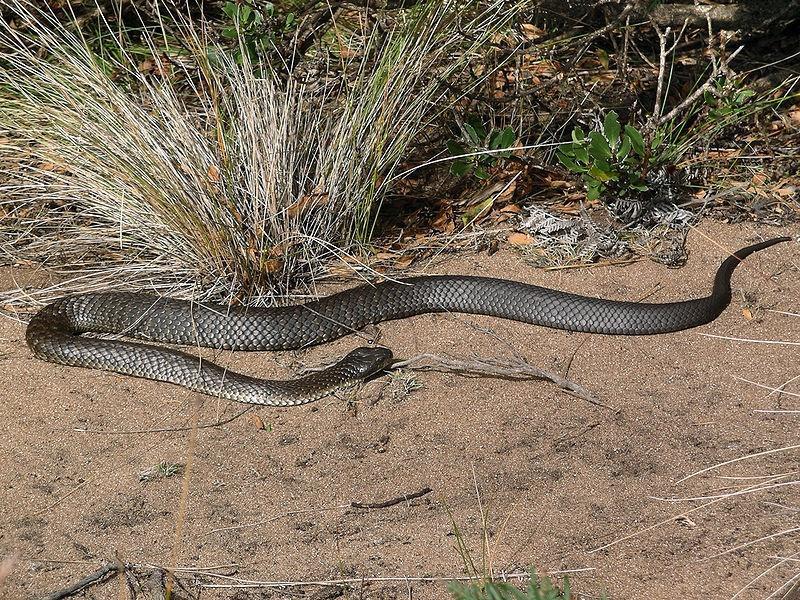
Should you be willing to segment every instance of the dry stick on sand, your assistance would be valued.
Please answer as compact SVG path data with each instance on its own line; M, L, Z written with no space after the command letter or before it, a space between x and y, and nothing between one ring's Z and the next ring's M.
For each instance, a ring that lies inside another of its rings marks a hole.
M601 402L589 391L582 386L554 373L542 370L530 364L522 358L502 359L487 357L477 357L471 360L465 360L432 354L420 354L403 361L395 362L392 368L406 368L416 370L451 372L467 375L486 376L516 380L525 380L536 379L549 381L557 385L564 390L577 396L592 404L613 410L617 410Z
M369 509L377 509L386 508L424 496L433 491L430 487L426 487L418 491L403 495L389 500L376 502L366 503L352 501L350 506L354 508Z
M64 589L43 596L41 600L59 600L73 596L81 592L89 587L106 581L124 571L124 565L120 563L108 563L101 568Z

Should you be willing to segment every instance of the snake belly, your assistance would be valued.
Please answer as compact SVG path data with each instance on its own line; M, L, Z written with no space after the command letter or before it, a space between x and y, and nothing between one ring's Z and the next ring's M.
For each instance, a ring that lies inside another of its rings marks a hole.
M155 342L220 349L253 351L298 349L331 341L371 324L428 313L452 312L493 316L562 330L615 335L650 335L692 328L713 321L731 301L730 277L738 264L751 254L792 238L782 236L743 248L725 259L717 271L710 296L696 299L656 304L597 299L509 280L472 276L436 276L414 277L353 288L304 304L273 308L233 307L172 299L144 293L114 292L66 296L46 306L31 319L26 332L27 343L36 357L56 363L104 370L176 384L217 397L250 403L280 406L298 405L318 399L344 386L367 378L391 365L392 351L378 347L357 348L336 364L323 371L292 381L268 381L242 375L178 350L119 340L81 337L85 333L115 334Z

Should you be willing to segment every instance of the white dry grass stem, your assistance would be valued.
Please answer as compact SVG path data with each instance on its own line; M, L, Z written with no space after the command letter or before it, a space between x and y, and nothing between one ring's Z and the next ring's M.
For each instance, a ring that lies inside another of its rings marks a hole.
M0 6L20 16L13 26L8 19L0 22L0 100L0 165L18 164L0 177L0 247L5 254L68 271L73 276L58 288L58 294L96 289L147 288L183 297L210 298L250 297L295 289L301 278L309 286L340 253L358 254L372 237L380 208L409 145L435 117L458 101L443 83L456 77L513 15L505 1L479 3L461 0L424 3L402 14L393 30L356 32L358 52L332 52L321 68L337 76L311 85L250 60L245 51L238 65L234 51L220 47L206 30L184 19L171 26L173 38L142 29L135 56L119 31L101 18L102 48L25 0L0 0ZM5 298L21 306L50 298L37 296ZM142 47L150 65L143 69Z

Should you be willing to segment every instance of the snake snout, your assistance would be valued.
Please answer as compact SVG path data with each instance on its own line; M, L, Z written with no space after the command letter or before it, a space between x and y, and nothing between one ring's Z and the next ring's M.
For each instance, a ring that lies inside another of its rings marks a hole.
M363 379L375 374L391 365L393 358L392 351L387 348L381 347L359 347L350 352L341 362L347 364L348 368L352 370L353 377Z

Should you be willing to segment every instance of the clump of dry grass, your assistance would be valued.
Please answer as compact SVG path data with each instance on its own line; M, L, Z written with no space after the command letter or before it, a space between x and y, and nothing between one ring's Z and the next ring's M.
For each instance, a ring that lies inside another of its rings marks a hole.
M204 28L183 19L178 25L179 37L171 39L143 29L140 45L149 49L151 69L129 51L123 34L104 21L102 53L79 33L22 0L8 0L7 7L19 16L16 29L0 19L1 70L0 165L17 164L0 182L0 214L5 213L0 239L4 253L68 271L71 277L55 289L42 291L36 299L93 289L148 288L183 297L214 298L269 295L294 289L301 278L310 283L335 257L357 252L369 242L390 183L408 146L436 114L458 100L443 87L511 17L505 2L492 2L475 11L474 3L452 0L425 3L403 14L390 32L360 32L359 52L331 52L328 68L341 75L337 81L307 85L268 66L234 58L235 53L218 45Z

